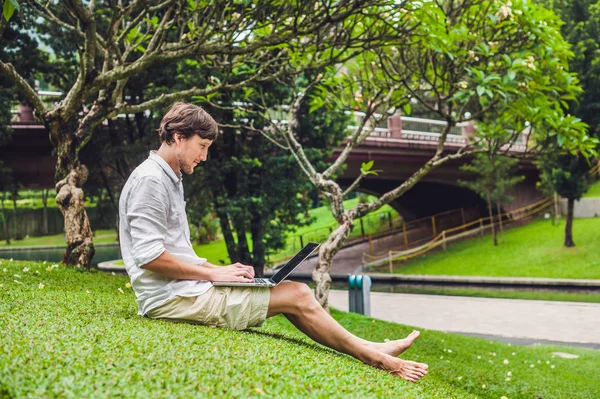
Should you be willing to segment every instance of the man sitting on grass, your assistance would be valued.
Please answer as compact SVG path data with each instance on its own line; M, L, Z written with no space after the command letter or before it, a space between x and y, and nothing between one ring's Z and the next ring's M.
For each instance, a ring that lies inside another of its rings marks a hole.
M178 102L173 105L162 119L159 130L161 145L158 151L151 151L148 158L133 171L121 193L119 204L121 252L135 293L140 314L151 318L186 322L241 330L262 325L266 319L282 313L291 323L318 343L352 356L367 364L390 372L409 381L415 382L427 374L428 365L400 359L396 356L408 349L420 335L416 330L406 338L382 343L370 342L354 336L334 320L320 305L307 285L295 282L285 281L273 288L241 287L214 287L211 282L218 281L252 282L254 275L253 267L237 263L227 266L216 266L197 256L192 247L185 207L182 173L192 174L196 165L206 160L208 149L218 135L217 122L200 107L190 104Z

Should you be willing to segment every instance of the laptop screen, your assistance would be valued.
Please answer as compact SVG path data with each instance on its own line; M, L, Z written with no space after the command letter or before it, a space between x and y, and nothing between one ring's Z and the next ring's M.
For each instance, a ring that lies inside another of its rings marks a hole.
M316 243L310 242L299 252L289 261L274 274L271 279L273 281L277 284L287 277L290 273L316 249L320 244Z

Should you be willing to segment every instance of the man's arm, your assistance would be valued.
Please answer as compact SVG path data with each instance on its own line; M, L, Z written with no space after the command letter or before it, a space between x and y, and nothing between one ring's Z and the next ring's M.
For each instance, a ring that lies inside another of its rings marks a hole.
M200 266L184 262L172 254L165 250L160 256L148 263L142 266L142 268L155 272L170 278L179 279L197 280L220 281L247 282L251 282L254 277L254 271L252 267L243 265L239 263L228 266L216 266L206 262Z
M212 274L212 269L201 267L182 261L178 258L165 250L160 256L148 263L142 266L142 268L155 272L170 278L178 279L201 280L211 280Z

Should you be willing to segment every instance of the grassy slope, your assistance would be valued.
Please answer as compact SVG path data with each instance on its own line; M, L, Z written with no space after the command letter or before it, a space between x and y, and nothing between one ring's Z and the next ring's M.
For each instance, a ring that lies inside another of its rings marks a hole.
M600 197L600 180L598 180L590 186L588 192L584 194L583 198L593 198Z
M86 273L61 266L50 272L40 263L4 261L0 268L0 392L0 397L141 397L314 397L490 398L593 398L600 390L600 379L595 371L600 363L600 352L560 347L518 347L469 337L422 330L422 337L410 351L409 358L430 364L430 373L419 385L410 384L313 343L301 334L282 316L268 320L264 328L241 332L151 320L137 316L133 293L124 287L126 276ZM405 336L412 328L343 312L333 312L338 321L357 335L373 340ZM551 353L556 350L579 354L579 359L552 358ZM504 381L508 371L512 372L511 382ZM43 289L37 288L40 281L45 284Z
M404 274L495 276L600 279L600 218L575 220L573 229L576 248L563 248L564 232L564 219L560 225L552 226L549 221L540 220L525 226L505 231L505 243L494 248L490 235L453 244L446 250L422 256L404 264L396 264L394 272Z

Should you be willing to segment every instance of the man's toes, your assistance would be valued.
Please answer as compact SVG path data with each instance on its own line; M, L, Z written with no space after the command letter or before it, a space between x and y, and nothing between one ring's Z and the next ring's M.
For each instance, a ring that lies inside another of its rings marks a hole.
M415 364L417 368L425 371L428 370L428 366L427 364L419 363L415 363Z
M419 363L412 361L406 361L408 364L414 368L423 369L421 370L426 370L428 369L428 365L423 363Z

